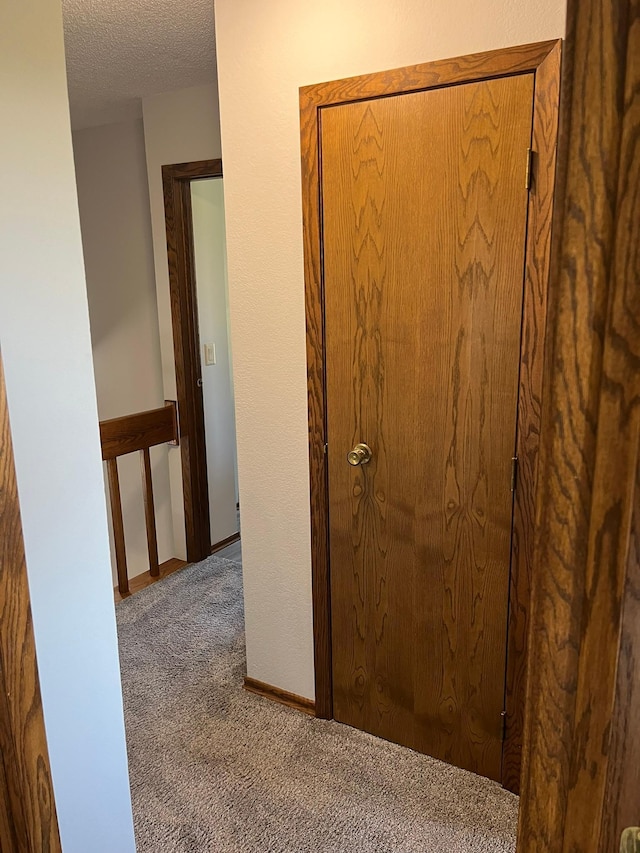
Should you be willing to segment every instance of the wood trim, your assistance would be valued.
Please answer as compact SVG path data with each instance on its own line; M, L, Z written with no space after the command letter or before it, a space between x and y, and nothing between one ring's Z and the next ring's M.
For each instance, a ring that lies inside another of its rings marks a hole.
M506 724L502 768L502 785L519 794L526 697L526 667L529 643L529 616L531 593L531 575L534 556L535 503L541 420L544 350L551 251L551 227L555 182L560 86L561 45L558 41L536 70L532 135L533 165L529 201L519 387L517 436L518 478L514 506L505 696Z
M289 692L249 677L245 676L243 685L245 690L291 708L312 716L316 716L315 702L311 700Z
M618 849L622 827L640 823L640 695L640 626L636 617L640 600L640 568L638 563L640 392L640 296L637 265L640 249L640 5L633 0L569 0L564 76L547 344L539 480L536 496L537 527L531 631L536 638L536 655L531 657L518 850L527 853L606 853Z
M5 753L3 745L0 757L0 838L7 847L7 853L22 853L29 850L25 846L24 840L27 836L26 829L19 792L15 786L16 780L13 771L13 754ZM0 744L7 742L7 738L3 730L3 722L9 719L4 688L0 697ZM5 761L7 765L5 770Z
M529 219L537 237L527 247L525 279L527 286L539 289L527 302L536 311L529 322L544 333L544 302L548 271L548 244L550 237L550 182L554 169L555 146L554 113L550 100L554 95L552 76L558 72L560 41L555 40L467 56L305 87L300 90L303 228L309 423L312 577L316 715L327 719L333 716L332 687L330 585L328 546L328 496L325 445L326 406L325 401L323 303L319 129L321 109L336 104L521 73L534 73L536 77L534 100L534 134L544 147L538 150L538 189L530 194ZM528 398L536 403L540 396L540 339L527 341L530 369L523 372L521 384L531 382ZM524 426L522 442L527 461L523 477L535 473L536 450L535 413ZM523 526L531 521L529 489L520 501L521 530L518 566L530 556L530 533L524 538ZM522 695L525 674L512 668L510 693L512 708ZM509 768L517 754L522 722L516 719L509 733L510 751ZM525 643L526 627L520 615L516 620L520 643ZM509 769L508 776L513 786L518 774ZM527 592L518 584L514 584L519 596Z
M326 428L325 403L323 289L321 257L320 224L321 211L319 146L320 91L308 89L300 91L301 154L306 332L307 382L309 440L311 551L315 688L315 710L318 717L328 719L333 717L330 581L329 571L328 492L326 457L324 452Z
M240 531L218 542L211 546L211 553L212 555L230 545L240 541L241 537Z
M184 568L190 564L186 561L174 557L160 564L157 575L153 575L148 571L134 577L129 582L129 591L123 594L119 591L118 587L114 587L114 597L116 604L139 591L163 579L169 575Z
M0 358L0 810L1 848L8 853L61 853L61 848L46 739L37 665L21 522L2 365Z
M522 73L534 72L556 46L558 40L547 41L447 59L303 87L300 90L300 104L306 118L312 120L317 109L333 105L398 94L403 94L451 85Z
M172 403L159 408L117 418L106 420L100 422L100 431L102 454L102 459L106 460L140 450L144 450L156 445L173 441L177 439L177 421L175 407Z
M605 794L606 802L600 832L600 851L613 850L623 828L640 824L640 465L637 465L633 505L633 511L624 591L622 600L619 651L612 715L611 737ZM635 841L640 845L640 829Z
M162 166L166 225L168 264L180 433L187 558L192 563L210 555L210 531L203 399L201 387L201 367L193 252L193 231L191 211L190 180L222 176L222 161L218 159Z
M222 160L218 158L206 160L167 165L162 167L163 175L166 174L177 180L186 181L215 177L222 177Z

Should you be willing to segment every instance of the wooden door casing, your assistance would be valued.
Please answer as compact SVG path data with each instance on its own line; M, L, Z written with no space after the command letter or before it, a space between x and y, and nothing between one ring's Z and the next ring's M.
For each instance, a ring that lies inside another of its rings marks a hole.
M535 494L538 478L538 462L541 421L544 354L551 254L551 227L555 192L561 52L559 43L536 69L532 139L531 187L529 200L518 409L518 484L515 492L505 705L505 738L503 750L503 786L518 794L520 787L525 711L526 682L529 653L530 607L532 592L532 570L534 558Z
M214 160L164 165L162 169L169 279L174 352L185 523L186 557L189 562L198 562L211 554L211 542L204 414L202 390L202 368L200 356L190 182L195 179L222 176L222 160Z
M640 4L631 0L570 0L568 4L553 251L540 456L542 476L536 500L536 542L532 626L538 645L529 670L528 709L518 843L518 853L612 853L619 850L623 828L640 825L640 289L638 280L640 237Z
M321 124L323 168L322 187L328 442L333 655L334 714L335 718L500 781L512 513L511 469L515 446L525 241L528 192L524 178L531 139L533 73L330 107L323 110ZM360 440L373 448L372 462L355 470L346 463L346 453Z
M38 676L24 548L2 365L0 357L0 753L0 835L2 853L61 853L52 782L51 778Z
M533 123L533 178L529 198L522 344L518 406L518 455L522 466L516 497L506 700L508 712L506 727L504 784L512 790L518 790L524 707L523 699L527 657L528 615L532 544L533 495L535 491L542 387L542 364L545 327L557 126L560 52L561 42L557 40L402 68L386 72L304 87L300 92L306 318L309 414L313 602L316 714L321 717L332 717L330 582L328 543L328 493L327 488L324 308L321 256L321 223L320 182L322 167L319 129L322 110L328 106L401 93L417 92L449 85L531 72L535 77Z

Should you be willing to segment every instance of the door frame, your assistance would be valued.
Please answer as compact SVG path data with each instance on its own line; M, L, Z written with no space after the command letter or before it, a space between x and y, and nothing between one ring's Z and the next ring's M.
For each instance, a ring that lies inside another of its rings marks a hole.
M637 0L568 0L561 112L540 458L541 477L536 502L536 541L531 632L538 639L529 674L523 777L517 853L608 853L619 850L623 830L640 824L640 300L637 263L640 253L640 10Z
M525 255L523 321L518 405L517 448L519 475L514 504L505 708L507 712L503 759L503 785L517 791L524 720L524 699L529 621L527 604L530 597L534 523L534 502L539 444L545 330L550 261L551 223L554 193L560 78L561 40L556 39L304 87L300 89L303 225L309 429L312 576L316 717L333 717L330 583L326 425L324 310L322 252L321 140L320 136L321 110L328 106L526 73L534 73L534 91L532 141L533 158ZM526 174L526 152L523 152L523 182Z
M2 850L8 853L61 853L61 847L45 730L30 602L23 535L1 355L0 353L0 837Z
M222 177L222 159L213 159L162 166L170 295L177 396L179 440L181 452L187 562L198 562L212 553L210 522L204 413L195 270L192 210L190 184L195 179Z

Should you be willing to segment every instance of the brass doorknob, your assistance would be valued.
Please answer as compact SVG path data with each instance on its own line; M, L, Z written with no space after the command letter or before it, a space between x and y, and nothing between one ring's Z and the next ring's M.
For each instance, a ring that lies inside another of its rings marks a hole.
M358 443L347 455L347 460L351 466L357 466L368 463L372 456L372 452L368 445L364 443Z

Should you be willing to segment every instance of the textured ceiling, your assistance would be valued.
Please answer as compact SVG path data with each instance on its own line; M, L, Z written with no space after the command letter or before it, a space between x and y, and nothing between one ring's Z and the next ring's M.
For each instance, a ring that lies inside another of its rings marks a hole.
M63 0L63 8L68 80L72 122L74 128L124 120L141 114L140 97L215 81L215 56L213 0Z

